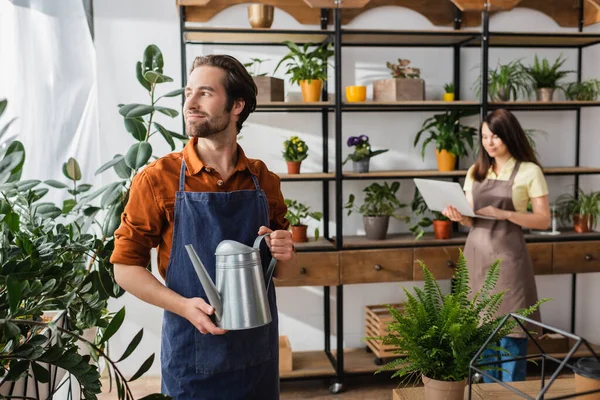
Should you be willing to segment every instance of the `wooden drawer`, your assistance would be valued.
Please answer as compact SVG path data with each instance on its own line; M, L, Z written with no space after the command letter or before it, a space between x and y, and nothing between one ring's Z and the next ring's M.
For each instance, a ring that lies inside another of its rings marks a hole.
M342 251L340 259L341 267L341 280L343 284L408 281L413 279L412 262L412 249L380 249L376 250Z
M451 279L454 274L456 265L459 255L459 248L463 250L462 246L454 246L450 247L432 247L414 248L414 261L413 265L414 269L414 281L423 281L424 277L423 270L419 262L419 260L425 264L429 271L431 271L437 280L447 279Z
M527 244L528 249L532 262L533 269L535 275L543 275L552 273L552 244L546 243L535 243L531 244Z
M276 267L275 280L276 287L295 286L335 286L339 284L339 252L297 252L298 264L297 269L284 271Z
M555 243L553 246L553 262L552 271L554 274L569 273L596 272L600 272L600 241L587 241L585 242L571 242Z

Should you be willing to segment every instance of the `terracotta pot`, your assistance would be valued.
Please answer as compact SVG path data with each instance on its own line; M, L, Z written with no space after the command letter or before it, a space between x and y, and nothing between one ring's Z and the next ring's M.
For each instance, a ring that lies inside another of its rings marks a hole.
M287 161L288 174L298 174L300 173L301 161Z
M386 237L389 224L389 216L373 216L371 217L367 216L363 216L363 221L366 233L367 239L372 240L384 240Z
M424 384L424 399L429 400L463 400L466 384L466 379L461 381L441 381L428 378L423 375L422 380Z
M292 238L293 242L300 243L304 242L308 242L307 231L307 225L293 225L292 227L291 225Z
M590 232L592 229L593 221L590 214L586 214L582 219L579 214L574 214L573 216L574 230L578 233L583 233Z
M248 18L250 25L254 28L270 28L273 22L274 12L274 6L263 4L252 4L248 6Z
M574 366L575 388L575 393L580 393L593 390L600 390L600 363L596 359L589 357L591 358L582 358L577 361ZM600 399L600 392L592 394L574 397L578 400L595 400Z
M454 101L455 97L455 94L453 93L444 93L443 96L443 100L446 102L450 102Z
M449 239L452 234L452 221L442 220L434 220L433 223L434 231L434 235L435 239Z
M316 102L320 101L321 96L321 92L323 84L323 81L318 79L314 79L309 82L308 80L301 80L300 83L302 93L303 101L306 102Z
M537 101L544 102L551 102L553 99L553 94L555 89L551 88L538 88L540 89L536 89L536 97Z
M452 171L455 169L456 159L455 155L445 150L440 151L436 149L436 157L439 171Z

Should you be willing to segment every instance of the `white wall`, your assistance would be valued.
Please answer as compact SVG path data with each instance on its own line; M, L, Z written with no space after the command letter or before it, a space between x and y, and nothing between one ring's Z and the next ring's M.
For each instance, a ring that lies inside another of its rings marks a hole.
M117 103L144 100L135 78L134 67L146 45L153 43L159 46L165 55L165 72L177 80L179 76L178 14L173 2L158 0L103 0L95 3L95 27L99 83L102 152L106 159L126 149L129 138L116 107ZM343 115L343 136L369 134L374 149L390 148L389 152L372 160L372 169L433 169L437 167L431 149L424 162L420 159L420 150L412 148L413 136L430 113L348 113ZM249 157L261 158L275 172L285 172L285 164L281 156L281 142L290 135L297 134L307 141L311 150L309 157L303 164L303 172L321 171L321 123L319 114L254 113L243 129L241 143ZM416 67L420 67L426 83L428 99L440 98L443 83L452 80L452 51L448 49L390 48L344 48L343 53L343 86L351 84L369 84L372 80L387 76L385 62L401 57L410 59ZM322 349L323 339L323 292L320 287L278 288L281 333L289 336L294 350ZM517 114L524 127L545 130L549 136L537 140L542 163L547 166L568 166L574 163L575 112L522 112ZM402 290L395 284L366 284L344 286L344 341L346 347L359 347L364 333L364 305L403 301ZM124 370L135 368L150 352L159 350L161 312L126 294L112 305L115 309L125 304L128 311L125 327L112 342L113 349L118 355L140 327L146 328L144 347ZM565 276L537 277L539 296L554 298L542 307L542 319L548 324L568 330L570 325L570 276ZM361 15L349 24L352 28L395 29L437 29L424 17L410 10L398 7L382 7ZM600 274L579 275L577 333L600 343L600 323L591 305L600 301L596 288L600 286ZM535 11L519 9L508 13L495 15L491 20L491 28L498 30L570 31L557 26L551 19ZM189 46L188 51L188 67L195 54L226 52L245 61L250 57L269 58L263 70L271 72L285 51L282 47L216 46ZM595 156L600 143L597 137L598 113L592 109L583 111L581 165L599 167L600 161ZM462 49L461 93L464 99L476 99L471 87L478 74L479 49ZM318 183L286 183L281 185L285 196L308 202L313 208L320 209L322 185ZM230 7L210 21L210 26L248 27L245 5ZM535 52L530 49L491 49L489 67L520 57L530 62ZM599 77L600 49L584 50L584 78ZM280 10L276 10L273 28L317 28L303 26ZM555 198L572 184L573 178L549 177L551 199ZM344 219L344 234L363 234L360 217L353 215ZM357 193L371 181L352 181L344 183L344 199L352 192ZM406 202L410 201L414 188L409 181L403 181L399 196ZM575 50L564 50L568 68L576 68ZM333 121L330 117L330 170L334 161ZM286 82L287 99L297 99L300 90ZM597 178L582 178L583 186L599 189L600 182ZM537 54L555 59L561 50L537 50ZM390 232L403 232L408 227L398 222L391 222ZM149 374L160 374L159 363L156 362ZM330 210L335 211L334 192L332 186ZM181 122L173 121L171 128L180 132ZM335 309L335 290L332 290L332 316ZM330 230L335 233L335 223L330 223ZM468 166L469 160L463 162L463 168ZM281 69L276 75L283 77ZM332 340L336 333L334 324ZM446 280L444 288L450 288Z

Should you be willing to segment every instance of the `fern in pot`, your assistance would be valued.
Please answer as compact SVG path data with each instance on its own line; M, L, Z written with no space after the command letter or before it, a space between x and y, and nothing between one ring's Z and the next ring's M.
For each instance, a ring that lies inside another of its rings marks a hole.
M533 82L533 88L535 89L537 101L548 102L552 101L553 96L555 89L560 88L558 81L573 71L565 71L560 69L566 60L560 55L551 66L545 57L541 62L535 54L534 62L532 66L528 67L524 67L524 69L531 78Z
M579 101L596 101L600 95L600 80L596 79L591 79L581 82L572 82L565 85L561 88L565 93L565 95L568 100Z
M393 182L390 186L386 181L383 185L373 183L364 189L365 197L364 203L359 207L355 206L355 195L350 193L348 201L343 207L348 210L347 216L355 211L363 215L363 221L367 239L372 240L383 240L386 238L389 224L389 218L392 217L405 222L409 222L410 218L397 213L398 210L407 206L406 204L400 202L396 197L396 193L400 187L400 182Z
M578 189L578 197L571 194L563 194L557 198L556 202L558 214L562 221L570 223L572 221L574 230L579 233L584 233L593 231L597 224L600 217L600 191L593 191L586 194L582 189Z
M461 250L457 261L453 291L447 294L443 294L438 282L426 266L419 260L424 276L424 285L422 289L415 287L413 294L404 288L406 298L400 310L388 305L392 318L387 335L368 339L382 340L384 344L398 348L397 352L406 356L394 360L380 368L376 373L388 370L397 370L391 377L398 377L422 379L425 387L425 400L462 400L469 371L470 362L481 347L500 325L505 315L496 315L506 291L495 292L495 287L499 277L500 267L499 259L493 263L487 271L482 289L472 296L470 286L469 275L464 255ZM493 344L512 332L517 326L516 319L508 319L491 339ZM525 316L531 315L546 298L526 309L519 310L514 313ZM488 366L488 369L499 368Z
M526 71L520 60L515 60L505 64L499 64L497 68L488 70L488 94L492 101L498 101L503 102L518 99L519 95L527 98L531 95L532 78ZM475 83L477 97L481 97L481 75Z

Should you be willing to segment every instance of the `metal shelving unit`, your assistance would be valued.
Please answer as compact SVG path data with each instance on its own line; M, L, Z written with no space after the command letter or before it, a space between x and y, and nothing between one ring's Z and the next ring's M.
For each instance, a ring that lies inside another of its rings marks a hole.
M321 113L323 146L322 172L296 175L280 174L281 180L287 182L322 182L322 200L324 220L323 238L318 243L298 244L298 251L340 251L346 249L371 249L382 248L457 245L464 244L465 236L458 234L452 239L443 241L424 238L417 243L407 235L391 235L391 240L383 244L370 242L361 237L343 237L343 182L347 180L404 179L422 177L458 180L466 175L466 170L443 172L431 170L381 171L360 174L342 171L342 114L348 112L441 112L447 110L479 110L481 117L490 110L504 108L517 111L576 111L575 139L576 143L575 166L545 168L544 174L554 176L574 176L577 190L580 175L600 174L600 168L580 167L580 117L582 108L600 106L600 102L566 101L547 103L525 101L500 103L488 101L487 74L482 74L481 101L462 101L460 94L461 49L475 47L481 48L481 68L487 72L489 64L489 51L490 47L575 48L578 52L578 81L581 81L581 54L583 48L600 43L600 34L583 33L583 0L579 0L579 33L540 33L490 32L488 11L482 12L482 30L461 30L462 13L454 6L454 30L421 31L343 29L341 23L341 9L333 9L333 29L329 28L329 9L321 9L321 30L311 30L192 28L186 26L185 7L180 7L180 18L182 82L187 80L186 46L202 44L265 46L282 46L285 39L299 43L332 43L334 48L334 101L328 99L328 82L324 82L321 102L307 103L278 102L258 104L255 112ZM430 101L345 103L342 98L342 53L344 47L398 47L453 48L453 80L456 89L454 102ZM372 373L378 366L366 366L365 357L373 359L372 355L343 348L343 284L335 286L337 340L333 347L330 340L331 328L331 288L324 285L324 351L298 353L299 369L290 374L282 374L282 379L335 378L329 392L336 393L344 389L344 378L349 375ZM334 113L335 171L329 172L328 141L330 113ZM329 187L330 182L335 182L335 232L330 232ZM571 331L574 331L576 279L572 274L572 312ZM530 236L527 242L550 241L557 237ZM585 235L585 239L600 240L600 234ZM579 240L576 235L567 235L566 240Z

